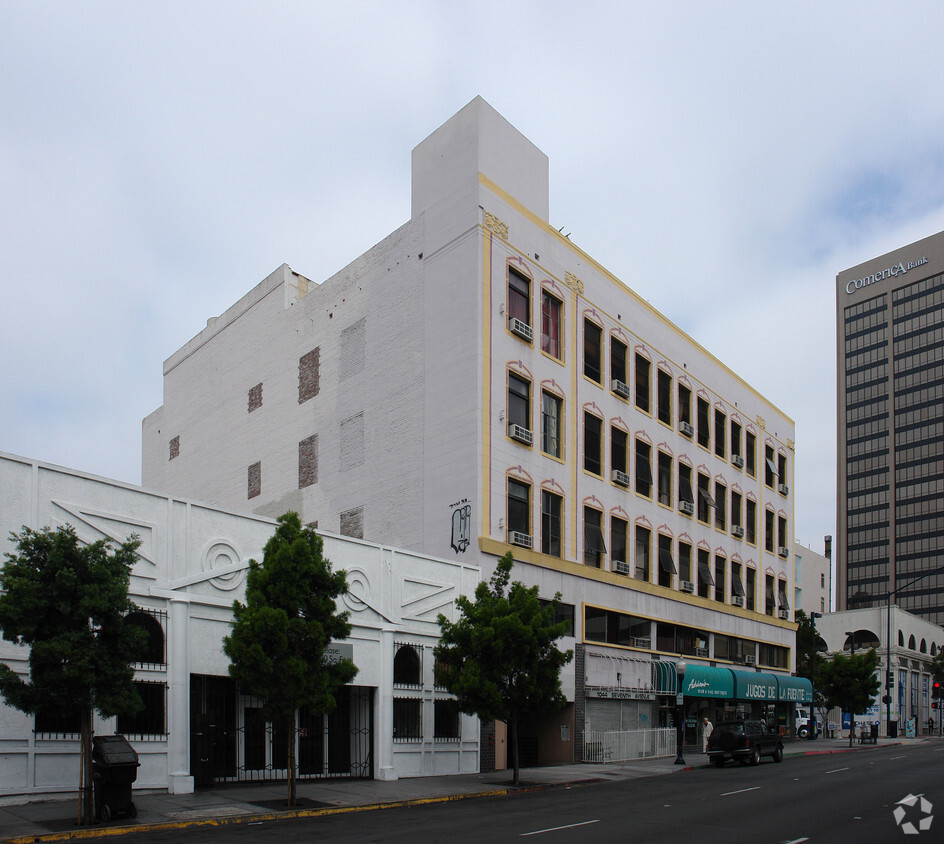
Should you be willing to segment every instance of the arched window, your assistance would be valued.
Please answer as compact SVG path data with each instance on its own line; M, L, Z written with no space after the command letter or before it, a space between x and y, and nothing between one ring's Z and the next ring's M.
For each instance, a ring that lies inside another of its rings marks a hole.
M920 641L919 652L922 653L927 653L927 648L926 641L927 640L923 639Z
M413 645L404 644L399 646L394 659L394 674L393 681L395 685L412 685L417 686L421 685L421 666L419 654Z
M932 642L930 648L930 654L933 658L935 655L936 657L937 649L936 643Z
M898 632L898 643L899 647L904 647L904 638L903 633L900 629Z
M916 643L915 636L912 634L909 639L908 647L911 651L916 649Z
M124 619L124 623L138 627L146 633L146 645L139 662L144 663L160 665L166 664L164 631L161 622L150 611L138 610L128 614Z

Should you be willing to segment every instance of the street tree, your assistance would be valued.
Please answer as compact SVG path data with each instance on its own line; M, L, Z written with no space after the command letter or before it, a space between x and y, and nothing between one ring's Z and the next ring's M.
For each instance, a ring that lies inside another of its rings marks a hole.
M851 716L863 714L873 703L881 683L876 675L878 658L875 647L864 653L847 656L838 654L823 663L819 670L814 684L824 696L828 708L839 707ZM854 718L850 720L850 747L854 738Z
M336 600L348 591L345 571L333 571L330 561L323 555L323 540L312 528L302 527L298 514L290 512L280 517L274 534L265 545L262 564L250 559L245 604L237 600L233 605L234 620L231 634L224 639L223 650L230 659L229 674L240 683L241 691L260 698L263 716L270 722L287 722L288 806L296 805L296 756L297 710L306 709L313 714L322 714L335 710L338 690L354 678L358 670L350 659L327 662L324 649L332 642L346 638L351 630L347 612L338 613Z
M130 576L140 542L135 536L115 548L108 539L82 544L71 525L52 530L48 527L38 531L24 527L22 532L10 534L17 551L5 554L6 561L0 573L0 630L5 640L28 649L28 680L8 664L0 664L0 694L12 706L31 715L80 723L81 743L77 819L81 824L94 821L92 793L92 711L104 717L135 714L144 706L134 686L132 663L143 657L147 643L144 631L124 618L137 607L128 598Z
M509 725L515 785L519 784L518 730L522 718L562 707L566 702L561 690L559 670L572 659L572 651L561 652L554 643L569 630L567 621L555 622L555 605L560 596L556 594L554 605L541 603L536 586L529 588L516 581L508 585L514 557L509 553L500 559L489 582L481 581L476 588L473 601L463 595L455 601L459 616L454 623L441 614L437 617L442 637L434 652L437 662L437 681L456 697L460 711L476 715L483 721L501 720Z
M795 620L798 626L796 634L796 675L810 680L813 685L813 700L810 708L820 712L820 723L825 725L828 709L825 698L817 685L817 675L826 661L824 653L826 647L815 626L815 619L809 616L801 608L795 611ZM810 730L815 729L811 717Z

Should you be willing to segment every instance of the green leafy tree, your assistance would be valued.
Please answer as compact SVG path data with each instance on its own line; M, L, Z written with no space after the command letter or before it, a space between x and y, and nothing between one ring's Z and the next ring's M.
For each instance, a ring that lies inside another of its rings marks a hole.
M798 626L796 634L796 674L810 680L813 685L813 700L811 708L820 711L820 723L825 726L828 712L827 701L818 686L818 675L822 667L827 661L824 654L825 644L816 630L814 619L809 616L801 609L797 609L795 613L795 620ZM809 729L814 729L812 722Z
M331 562L323 556L323 540L312 528L302 528L298 514L291 512L279 517L277 529L265 546L262 565L250 559L245 604L237 601L233 604L234 620L232 634L224 639L223 649L231 662L228 673L239 682L242 691L260 698L264 717L273 723L283 719L288 725L288 806L296 805L296 759L295 748L297 710L304 707L314 714L334 711L338 689L353 679L358 671L351 660L325 663L325 649L331 642L346 638L351 630L347 613L337 613L336 599L348 591L345 571L332 571Z
M872 704L880 686L880 682L875 672L879 662L875 647L865 653L846 656L837 653L830 661L825 661L818 672L815 684L825 699L828 708L838 707L854 716L864 713ZM853 742L854 730L850 728L850 747Z
M486 721L501 720L509 724L515 784L519 784L518 726L522 717L562 707L566 701L561 691L559 671L572 657L572 651L561 652L554 643L569 630L567 621L554 623L555 607L543 605L538 596L538 587L528 588L516 581L508 585L514 560L509 552L500 559L490 582L479 582L473 601L463 595L456 600L459 619L453 623L441 614L437 617L442 636L435 650L438 682L457 697L460 710Z
M26 527L18 534L10 534L17 553L8 553L0 575L0 629L5 640L29 648L29 679L25 680L7 664L0 664L0 693L10 705L26 713L60 719L77 720L81 725L81 741L78 818L80 824L94 821L91 781L92 711L98 711L102 717L135 713L144 707L134 686L132 663L143 656L147 641L143 630L124 621L126 614L138 608L128 599L130 575L140 541L134 536L115 549L107 539L83 545L70 525L53 530L45 528L37 532Z

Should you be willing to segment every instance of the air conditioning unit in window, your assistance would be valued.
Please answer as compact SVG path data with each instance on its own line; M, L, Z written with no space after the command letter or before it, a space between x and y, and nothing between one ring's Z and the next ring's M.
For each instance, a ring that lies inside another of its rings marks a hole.
M651 638L631 638L631 646L637 648L647 649L651 648Z
M532 548L532 537L530 535L516 531L510 531L510 543L514 545L529 549Z
M746 665L756 665L756 655L748 654L749 655L744 655L743 660Z
M533 329L527 324L514 316L509 319L509 329L512 333L529 342L531 342L533 337Z
M690 581L681 580L679 583L679 588L681 592L693 593L694 589L694 584Z
M630 477L626 472L616 469L612 469L612 481L617 484L626 487L630 486Z
M508 430L509 437L527 445L532 445L533 441L533 436L530 430L517 424L511 423Z
M629 575L629 565L627 562L616 560L614 560L612 564L613 571L620 574L625 575Z
M778 614L779 618L785 620L789 620L789 610L783 609L779 609Z
M744 607L744 598L740 596L733 596L731 600L732 605L738 607Z
M682 434L688 437L692 437L694 434L694 428L690 423L682 420L679 424L679 429Z
M779 493L785 496L789 494L789 487L785 484L781 483L777 485Z
M624 398L629 399L631 395L630 387L624 382L618 379L613 379L611 383L611 388L614 393Z
M779 546L778 551L778 555L783 558L787 558L789 554L788 548L784 546Z
M731 459L732 463L736 468L743 469L745 464L744 458L740 455L734 454Z
M693 502L683 500L679 502L679 510L683 513L690 515L694 515L694 506Z
M734 537L739 538L743 538L745 534L745 531L743 527L735 524L736 525L732 525L732 533Z
M703 658L707 658L709 654L708 648L699 648L697 647L693 649L694 656Z

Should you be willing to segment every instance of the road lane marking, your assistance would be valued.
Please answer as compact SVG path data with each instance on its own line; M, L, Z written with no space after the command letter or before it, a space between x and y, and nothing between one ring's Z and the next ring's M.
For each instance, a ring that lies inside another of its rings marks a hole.
M900 759L902 758L906 758L906 756L904 755L900 755L898 756L890 757L890 760Z
M807 836L802 838L795 839L788 841L782 843L784 844L802 844L802 843L810 840Z
M849 767L845 767L837 769L825 772L825 774L830 774L849 770Z
M758 790L761 786L752 787L725 793L723 793L719 796L728 796L748 792L754 790Z
M591 820L567 825L533 831L520 834L520 837L524 837L572 828L592 824L599 822L599 818L594 820Z

